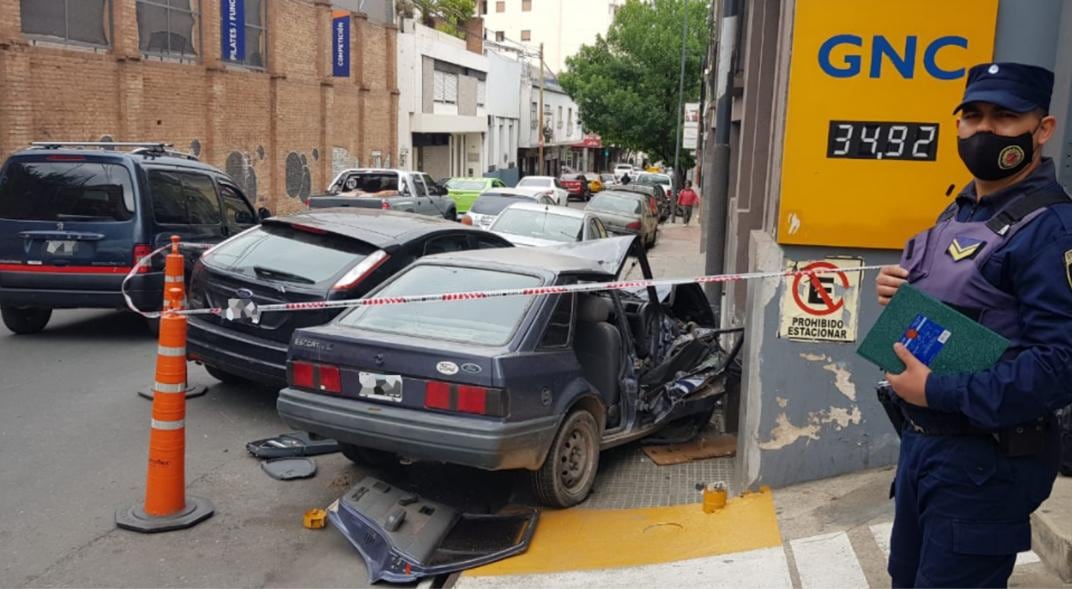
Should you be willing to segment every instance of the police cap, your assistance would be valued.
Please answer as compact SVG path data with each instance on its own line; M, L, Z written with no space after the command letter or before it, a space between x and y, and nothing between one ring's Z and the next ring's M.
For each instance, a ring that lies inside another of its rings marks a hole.
M979 64L969 70L963 99L953 112L955 114L970 102L985 102L994 104L1016 112L1025 112L1040 108L1048 112L1054 81L1054 75L1050 70L1038 66L1009 62Z

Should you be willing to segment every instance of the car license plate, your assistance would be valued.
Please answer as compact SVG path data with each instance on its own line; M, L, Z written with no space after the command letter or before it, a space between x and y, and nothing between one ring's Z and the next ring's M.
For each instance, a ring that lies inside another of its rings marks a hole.
M359 375L360 389L358 393L359 397L388 402L401 403L402 399L403 384L402 375L388 375L361 371Z
M74 255L77 241L72 240L47 240L45 244L45 249L48 254L58 256L69 256Z

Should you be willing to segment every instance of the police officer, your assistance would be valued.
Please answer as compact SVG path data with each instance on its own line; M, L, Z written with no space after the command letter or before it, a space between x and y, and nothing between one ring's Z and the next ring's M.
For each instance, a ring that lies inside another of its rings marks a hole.
M1005 587L1017 553L1031 548L1029 516L1049 495L1057 472L1059 446L1054 412L1072 401L1072 201L1056 180L1054 163L1040 152L1053 135L1057 121L1048 112L1054 76L1045 68L1013 63L975 65L969 72L963 101L956 107L959 156L974 177L932 227L908 241L899 266L884 267L877 280L879 303L885 305L905 281L951 305L1012 342L998 363L985 371L937 375L898 343L893 348L907 368L899 374L887 374L892 403L902 424L900 456L894 486L896 510L888 569L895 587Z

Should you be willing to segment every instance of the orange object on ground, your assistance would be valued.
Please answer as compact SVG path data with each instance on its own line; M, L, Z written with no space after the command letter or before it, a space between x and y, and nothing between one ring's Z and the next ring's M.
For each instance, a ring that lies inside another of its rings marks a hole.
M172 237L172 252L168 255L165 270L165 307L160 323L150 434L146 493L143 507L136 506L116 512L116 523L120 528L143 532L157 532L188 528L211 516L215 512L212 504L204 499L185 496L185 416L186 394L186 348L187 322L185 317L169 312L182 309L184 296L182 285L183 275L183 258L178 252L178 237ZM168 286L177 282L179 286Z

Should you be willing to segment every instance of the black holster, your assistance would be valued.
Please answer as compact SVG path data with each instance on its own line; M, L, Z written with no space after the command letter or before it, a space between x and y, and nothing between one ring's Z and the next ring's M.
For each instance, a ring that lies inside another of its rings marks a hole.
M906 420L899 406L895 401L895 394L887 381L882 381L878 383L876 390L877 397L899 438L906 424Z
M1045 418L1040 418L1035 421L1004 429L998 432L995 437L1000 451L1005 457L1017 457L1028 456L1040 453L1048 443L1049 430L1052 425L1050 421Z

